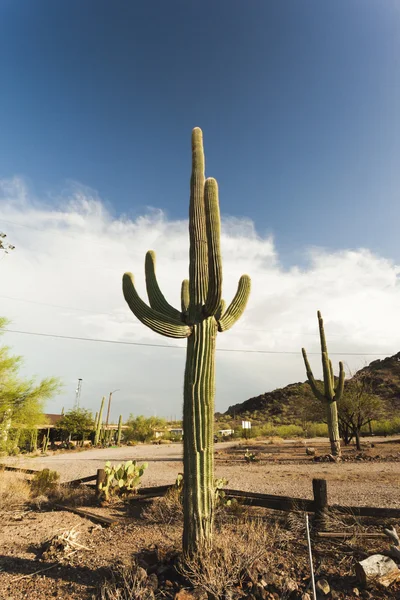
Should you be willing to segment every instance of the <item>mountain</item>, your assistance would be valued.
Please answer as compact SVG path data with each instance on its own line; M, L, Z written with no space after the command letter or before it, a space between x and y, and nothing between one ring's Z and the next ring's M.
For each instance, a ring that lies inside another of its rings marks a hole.
M249 399L243 402L229 407L224 414L229 417L238 418L246 417L262 421L269 420L274 422L289 423L301 417L300 411L306 411L312 404L314 410L318 410L318 404L315 403L314 398L307 382L291 383L286 386ZM353 377L366 377L371 387L371 391L385 400L390 408L400 411L400 352L393 356L380 360L376 360L357 372Z

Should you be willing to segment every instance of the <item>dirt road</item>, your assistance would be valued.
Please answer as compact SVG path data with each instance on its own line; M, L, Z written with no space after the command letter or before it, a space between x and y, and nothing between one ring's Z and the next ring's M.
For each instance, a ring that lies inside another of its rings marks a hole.
M230 488L307 498L312 498L312 478L317 477L328 479L329 502L351 505L399 506L400 462L367 462L334 464L328 463L282 464L278 462L249 464L216 458L216 477L228 479ZM79 452L63 453L41 457L8 458L1 461L12 465L40 470L46 468L58 471L63 482L93 474L109 460L113 462L120 462L132 459L150 463L143 478L143 485L147 486L173 483L178 473L182 471L182 444L162 445L143 444L137 446L106 449L96 449ZM215 451L225 451L230 447L237 445L237 442L216 444Z

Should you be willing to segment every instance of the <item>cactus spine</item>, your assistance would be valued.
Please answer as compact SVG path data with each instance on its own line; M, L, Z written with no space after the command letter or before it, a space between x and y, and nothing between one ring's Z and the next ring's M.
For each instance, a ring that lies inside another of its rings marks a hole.
M122 414L121 416L120 414L118 423L117 440L117 445L120 446L121 444L122 426Z
M345 374L342 362L339 362L339 377L335 387L335 379L331 360L329 359L322 317L319 310L317 314L318 318L321 348L322 365L323 369L324 390L323 392L318 388L309 363L305 348L301 349L305 365L308 381L315 397L322 402L326 403L328 428L331 448L331 452L333 456L340 456L341 452L339 431L337 401L338 403L342 397L344 386Z
M237 291L230 305L226 308L221 296L222 290L222 266L220 248L220 220L217 183L215 179L205 179L205 167L202 131L196 127L192 133L192 171L190 187L189 232L190 243L189 261L189 280L183 280L181 291L181 311L177 310L168 303L158 285L155 272L155 255L151 251L147 253L145 263L146 285L150 306L141 300L136 291L132 274L125 273L123 279L123 293L130 308L139 320L154 331L171 338L187 338L187 351L184 381L184 496L184 519L183 548L186 553L194 554L198 548L209 546L212 537L214 499L214 481L213 432L215 386L215 347L217 331L223 332L232 327L244 311L250 291L250 279L246 274L240 278Z
M101 403L97 421L94 442L95 447L99 444L101 434L102 426L102 418L105 399L105 397L103 397Z

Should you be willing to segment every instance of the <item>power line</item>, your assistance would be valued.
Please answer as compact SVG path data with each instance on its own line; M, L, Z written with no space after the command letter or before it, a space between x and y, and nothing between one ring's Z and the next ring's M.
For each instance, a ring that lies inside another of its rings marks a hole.
M73 340L124 345L129 345L145 347L161 348L186 349L186 347L170 344L156 344L141 342L124 341L95 338L91 338L34 332L30 332L18 330L4 329L5 332L44 337ZM301 355L300 351L285 351L263 350L244 349L224 348L216 348L217 352L243 353L266 354ZM345 356L390 356L396 353L394 352L379 353L381 352L369 353L345 352L330 352L330 355ZM309 355L320 355L320 352L308 352Z
M49 307L88 313L94 316L102 315L115 317L116 313L102 311L94 313L92 310L79 307L73 307L43 302L21 298L12 297L5 295L0 295L0 298L42 306L46 306ZM241 327L240 325L235 327L235 331L262 332L267 332L271 335L275 333L273 329L251 328ZM294 335L301 336L311 336L315 337L317 333L300 332ZM330 333L328 337L340 337L342 338L351 337L340 334ZM278 335L293 335L293 331L278 331ZM140 323L132 320L131 325L135 326L140 325ZM390 339L386 337L381 337L378 339Z

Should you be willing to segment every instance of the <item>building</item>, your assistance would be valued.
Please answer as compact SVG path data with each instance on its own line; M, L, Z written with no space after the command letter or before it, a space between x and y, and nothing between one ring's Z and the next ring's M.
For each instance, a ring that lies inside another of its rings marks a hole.
M231 436L234 434L234 430L232 429L222 429L218 431L218 435L223 436L221 437L226 437Z

